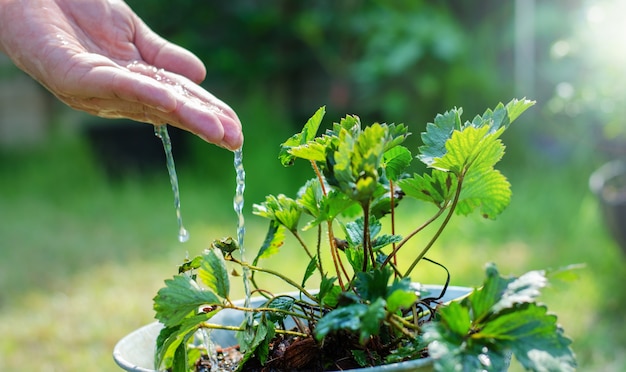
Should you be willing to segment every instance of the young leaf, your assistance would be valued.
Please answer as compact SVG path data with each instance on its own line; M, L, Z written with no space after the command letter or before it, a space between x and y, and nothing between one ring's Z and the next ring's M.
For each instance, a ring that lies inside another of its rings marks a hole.
M401 177L403 173L408 167L412 160L412 156L410 151L406 147L400 146L396 146L386 151L383 155L382 167L385 169L385 174L387 178L393 181L397 181Z
M321 197L319 201L318 214L314 220L308 222L303 228L305 231L324 222L333 220L347 209L356 204L355 201L349 198L347 195L336 190L332 190L326 195Z
M176 275L172 278L165 281L166 286L160 289L154 299L154 309L156 313L155 317L166 326L174 326L180 323L183 319L197 311L200 306L205 305L221 305L221 301L213 292L200 288L192 279L185 275Z
M320 215L320 202L323 196L322 188L321 187L318 178L308 180L299 194L297 201L303 208L304 212L316 217Z
M244 331L238 332L237 331L236 336L241 352L247 354L251 354L256 353L260 359L266 359L269 351L269 344L275 333L275 328L274 323L270 321L265 317L261 317L260 321L253 327L249 327L247 318L243 320L241 327L245 329Z
M408 132L408 128L403 124L382 124L387 126L387 136L385 140L385 144L384 151L386 152L404 142L404 141L411 133Z
M205 252L201 266L198 273L198 276L207 287L212 290L219 296L223 298L228 298L230 287L229 275L222 252L218 249L210 249Z
M317 133L320 124L325 113L325 108L324 106L319 109L316 112L307 122L300 133L296 134L283 143L279 154L279 159L284 166L289 166L293 164L296 158L288 151L293 147L299 146L313 140Z
M289 154L296 158L304 159L306 160L318 162L324 162L326 159L326 149L328 138L326 137L322 137L298 146L293 147L289 149Z
M280 193L278 196L270 195L267 196L265 202L253 205L253 213L266 218L277 221L291 231L296 231L297 227L302 211L302 209L296 201Z

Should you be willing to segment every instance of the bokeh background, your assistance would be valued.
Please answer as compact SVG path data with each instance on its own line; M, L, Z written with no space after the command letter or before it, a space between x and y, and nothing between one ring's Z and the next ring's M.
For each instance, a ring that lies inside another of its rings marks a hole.
M438 112L462 106L465 120L513 97L527 97L538 102L503 137L508 150L500 170L511 180L514 195L510 206L497 221L483 221L479 216L455 220L430 255L452 270L452 284L479 286L485 262L494 261L502 273L520 274L529 270L584 264L571 281L554 281L542 298L559 316L578 356L581 371L626 371L626 306L624 254L606 226L599 200L588 188L591 172L608 161L625 156L626 34L623 17L626 7L621 0L525 0L468 2L460 0L424 1L258 1L128 0L129 5L158 33L198 54L209 70L204 87L231 105L243 121L245 137L247 249L252 250L262 242L266 222L250 214L252 204L263 201L267 193L292 195L310 174L304 165L285 170L277 161L279 144L295 132L318 107L327 105L326 125L346 114L358 114L364 122L405 122L413 133L409 145L419 145L419 134ZM0 371L116 371L110 354L115 343L128 332L153 320L151 298L185 256L199 254L213 239L234 234L236 221L232 206L235 179L230 152L205 143L191 135L171 129L181 191L183 219L192 239L186 244L179 243L170 186L161 146L150 125L99 119L68 109L0 55ZM297 273L297 264L307 265L298 252L284 251L277 267ZM414 280L435 281L444 279L426 269L416 271ZM412 214L402 217L407 225L416 217Z

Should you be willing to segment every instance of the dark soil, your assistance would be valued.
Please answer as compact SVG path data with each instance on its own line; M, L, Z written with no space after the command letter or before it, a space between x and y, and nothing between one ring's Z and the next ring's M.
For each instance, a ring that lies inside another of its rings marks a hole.
M362 367L352 358L350 350L359 348L357 340L349 339L353 336L335 337L328 337L323 345L318 344L312 337L303 338L291 336L277 335L270 345L270 353L264 366L260 362L256 356L247 361L241 370L245 372L272 372L291 371L295 372L337 370L348 370ZM236 347L227 349L218 349L219 371L234 371L243 356ZM217 372L211 370L210 362L206 359L201 359L196 366L196 372ZM382 345L377 344L377 340L373 338L368 345L369 348L376 347L378 353L385 350Z

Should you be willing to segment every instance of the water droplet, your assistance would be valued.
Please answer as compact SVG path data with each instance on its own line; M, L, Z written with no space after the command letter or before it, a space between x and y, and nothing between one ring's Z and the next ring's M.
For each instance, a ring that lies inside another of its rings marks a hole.
M188 241L190 236L189 232L183 227L180 227L179 232L178 238L179 242L183 243Z
M180 203L180 198L178 182L175 167L170 138L167 129L167 125L155 125L155 135L161 139L164 149L166 157L166 163L172 189L174 196L174 203L179 230L179 234L178 238L181 243L189 240L189 233L183 226Z

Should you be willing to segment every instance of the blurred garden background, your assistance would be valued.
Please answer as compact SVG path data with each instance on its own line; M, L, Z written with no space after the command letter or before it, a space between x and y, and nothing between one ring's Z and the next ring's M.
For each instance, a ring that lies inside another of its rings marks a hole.
M503 274L520 274L529 270L584 264L572 281L554 281L542 298L557 314L577 353L581 371L626 371L626 274L624 254L607 229L599 202L588 186L588 178L599 165L626 154L626 29L622 18L626 8L620 0L484 1L479 3L456 0L426 1L256 1L128 0L129 5L158 33L196 53L206 63L208 74L203 86L235 108L244 126L245 141L247 249L254 251L263 240L266 221L251 214L251 204L263 201L267 193L294 195L301 183L310 177L306 166L284 169L277 160L279 146L322 105L327 105L326 125L348 114L358 114L365 123L377 121L408 124L414 147L426 125L439 112L462 106L466 121L501 102L524 97L538 101L503 137L508 149L501 168L512 184L513 202L498 220L456 219L429 256L450 268L454 285L480 286L485 262L494 261ZM114 344L127 333L153 320L152 297L185 256L199 254L213 239L235 234L236 218L232 210L235 176L230 152L208 144L186 133L171 129L180 184L183 220L192 237L186 244L179 243L170 185L160 144L149 125L94 118L66 107L0 56L0 371L117 371L111 355ZM308 263L295 253L286 251L282 268ZM432 271L417 269L414 280L433 280Z

